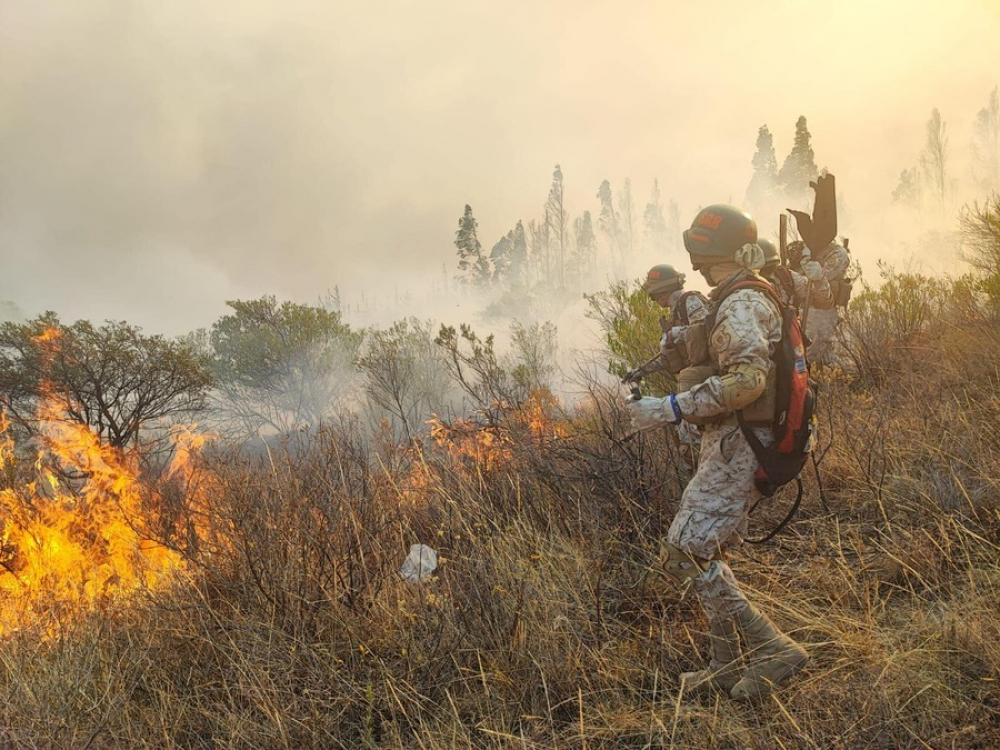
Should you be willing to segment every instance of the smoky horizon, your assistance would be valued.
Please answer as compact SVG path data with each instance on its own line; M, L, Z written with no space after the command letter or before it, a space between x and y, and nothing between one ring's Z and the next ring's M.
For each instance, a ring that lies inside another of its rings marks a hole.
M473 207L486 251L516 225L541 218L555 165L561 165L569 220L599 212L598 189L605 178L617 192L628 179L640 216L656 179L665 206L675 201L683 229L702 205L722 202L745 206L758 130L767 125L780 163L791 148L797 119L806 116L818 166L836 175L843 233L868 276L877 277L876 260L914 264L933 271L955 271L955 253L920 238L930 232L954 232L960 206L986 196L976 184L970 148L977 114L998 84L1000 6L988 0L843 2L806 8L783 0L748 5L728 0L697 8L681 2L621 4L593 0L545 4L436 2L365 6L304 0L288 2L157 3L97 0L58 5L12 0L0 6L0 299L7 317L56 310L64 319L127 320L170 336L209 326L226 311L225 300L266 295L312 304L335 290L359 323L379 320L378 309L449 320L472 314L475 304L449 290L456 263L455 233L465 205ZM936 108L948 128L948 205L940 211L906 212L891 200L903 170L917 167L931 114ZM621 263L620 276L639 277L653 260L688 267L683 253L646 248ZM777 229L777 214L757 219L768 237Z

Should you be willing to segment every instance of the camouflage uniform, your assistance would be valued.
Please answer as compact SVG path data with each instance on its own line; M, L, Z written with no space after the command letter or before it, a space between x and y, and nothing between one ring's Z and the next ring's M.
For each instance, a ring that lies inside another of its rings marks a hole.
M623 378L623 382L631 382L659 371L670 371L670 351L679 342L683 342L688 325L705 319L709 312L705 299L699 292L687 293L677 290L671 294L669 301L671 313L660 341L660 355L647 363L628 372ZM682 299L684 307L677 306Z
M676 395L676 402L683 417L718 418L702 428L701 459L696 473L684 491L679 509L668 532L667 542L693 556L711 561L706 570L692 579L694 588L711 623L733 619L749 606L727 563L718 557L722 551L740 544L746 531L749 502L759 497L753 479L758 462L734 415L724 404L719 376L714 376L685 392ZM739 290L726 297L719 307L710 343L719 372L725 374L730 367L740 364L757 365L766 372L772 367L771 354L781 335L781 316L775 306L758 290ZM755 428L755 432L766 446L774 439L769 428Z
M830 364L835 363L834 339L840 320L839 311L835 308L824 309L810 305L805 332L812 342L808 352L809 360L817 363ZM836 289L843 281L850 266L850 258L845 248L837 243L832 243L815 259L822 265L825 278L836 296Z
M684 340L684 336L688 325L704 320L710 311L699 293L687 293L683 301L684 307L682 311L680 308L672 309L668 324L670 333L664 333L660 344L661 352L665 351L671 341L676 342Z
M788 274L788 283L781 277L782 271L775 271L768 279L772 284L785 304L796 307L800 312L804 309L808 299L809 308L815 310L828 310L833 308L834 302L830 285L824 274L818 281L811 282L807 276L784 266ZM822 268L814 261L803 261L803 265L810 263L815 265L819 272L813 274L817 276L823 273Z
M765 251L757 243L756 222L735 206L716 204L701 209L683 238L693 266L714 288L710 297L713 303L707 343L690 328L687 345L698 361L687 368L687 377L678 377L687 390L664 398L642 397L629 402L633 425L640 430L654 429L664 423L696 422L704 425L702 460L681 499L680 507L663 543L662 571L680 583L691 583L709 619L710 658L707 668L680 674L681 693L715 687L737 700L762 698L808 663L808 652L778 628L745 597L724 558L725 550L741 543L747 524L748 504L757 494L754 478L758 462L734 413L739 411L748 419L768 419L767 427L748 427L765 446L773 443L771 416L765 406L774 366L771 356L782 335L781 310L769 292L752 288L733 290L733 285L758 276L750 269L761 269L766 263Z

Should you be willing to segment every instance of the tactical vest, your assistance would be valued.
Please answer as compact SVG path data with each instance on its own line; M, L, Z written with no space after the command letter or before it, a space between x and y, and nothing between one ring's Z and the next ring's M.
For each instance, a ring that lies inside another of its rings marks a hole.
M745 286L749 280L762 284L768 283L755 275L751 276L740 274L726 285L714 291L708 315L705 319L689 325L685 336L690 364L677 374L678 392L684 392L712 377L719 374L718 357L711 344L711 336L715 326L719 307L728 296L739 288L754 288ZM757 400L742 410L743 421L752 425L766 425L774 421L776 393L776 370L773 360L768 370L764 392ZM710 424L720 422L731 416L727 414L708 418L685 419L695 424Z
M676 303L671 310L671 314L669 320L670 327L681 326L688 326L690 323L686 301L693 296L703 296L699 293L694 291L689 291L681 294Z
M672 375L677 376L686 368L693 364L692 355L687 342L687 334L685 334L685 341L674 342L663 349L661 355L667 370ZM665 321L661 317L661 328L665 334L673 327L685 327L690 330L691 325L686 301L693 296L701 297L707 308L710 304L701 293L694 291L682 293L672 308L669 319ZM695 352L695 356L701 356L700 350Z

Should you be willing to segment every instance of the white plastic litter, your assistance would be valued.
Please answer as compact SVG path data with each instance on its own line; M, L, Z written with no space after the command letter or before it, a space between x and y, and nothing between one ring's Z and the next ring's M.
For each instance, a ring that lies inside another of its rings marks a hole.
M400 576L405 580L411 582L419 582L425 580L433 573L437 566L437 554L435 550L424 544L413 544L399 572Z

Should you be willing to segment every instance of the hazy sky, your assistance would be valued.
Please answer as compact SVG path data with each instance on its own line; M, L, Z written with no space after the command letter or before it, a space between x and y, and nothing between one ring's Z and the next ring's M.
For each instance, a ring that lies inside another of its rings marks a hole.
M227 298L268 293L309 302L336 283L346 292L413 286L454 259L453 234L464 204L472 204L487 248L518 220L539 217L555 161L564 168L570 212L595 211L600 180L631 178L640 212L654 176L688 222L699 204L743 201L758 127L766 123L774 133L779 162L789 150L796 117L807 116L818 164L834 172L855 222L851 245L875 257L886 236L878 220L901 170L916 162L930 110L938 106L948 124L956 177L965 174L972 120L1000 79L1000 0L745 0L633 2L595 0L356 2L289 0L1 0L0 13L0 300L12 300L30 315L50 307L66 317L125 318L168 334L212 323Z

